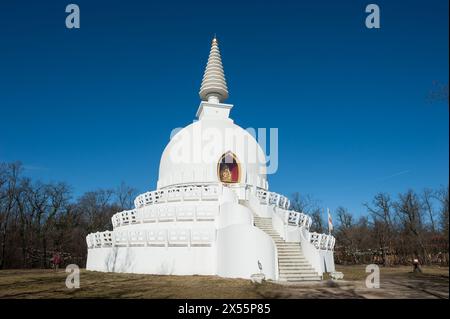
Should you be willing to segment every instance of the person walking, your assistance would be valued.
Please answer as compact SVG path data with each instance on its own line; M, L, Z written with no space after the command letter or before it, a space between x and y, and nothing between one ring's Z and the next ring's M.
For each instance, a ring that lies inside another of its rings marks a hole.
M51 260L53 267L55 271L58 271L60 265L62 261L62 260L61 256L59 252L55 252Z

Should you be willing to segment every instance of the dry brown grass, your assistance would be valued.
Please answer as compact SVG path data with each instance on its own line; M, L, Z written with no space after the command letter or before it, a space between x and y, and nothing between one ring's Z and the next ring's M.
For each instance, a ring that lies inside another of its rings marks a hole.
M345 275L344 281L334 282L327 280L320 282L283 285L270 282L266 282L260 285L252 284L249 280L220 278L216 276L165 276L92 272L81 270L81 288L70 290L65 287L66 273L62 270L55 272L51 270L0 270L0 298L173 298L178 299L209 298L233 298L242 299L265 298L448 298L448 268L430 267L425 267L422 275L411 274L411 267L393 267L381 269L381 289L366 289L363 283L366 277L365 266L338 266L337 270L342 271Z

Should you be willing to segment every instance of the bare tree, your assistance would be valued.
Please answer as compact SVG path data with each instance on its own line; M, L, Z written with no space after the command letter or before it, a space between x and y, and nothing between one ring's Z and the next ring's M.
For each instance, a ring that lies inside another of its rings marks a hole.
M0 231L1 233L0 269L4 268L7 245L8 229L9 223L15 207L16 201L15 201L17 189L21 172L22 172L22 166L20 162L16 162L1 166L0 181L1 185L0 192Z
M448 243L449 233L449 188L448 186L446 187L441 187L435 194L436 198L438 199L441 204L440 213L440 225L443 232L444 237L446 238Z
M410 190L405 193L399 195L399 199L395 206L398 215L404 227L406 237L412 249L412 252L415 256L422 257L423 262L428 262L428 256L423 237L423 215L422 206L417 195L414 191Z
M430 220L431 226L431 230L436 233L435 217L435 213L433 207L433 202L432 202L435 197L434 191L428 188L427 188L423 190L421 197L424 209L428 212L428 216Z
M115 193L117 198L119 208L123 210L132 208L134 204L134 199L136 195L137 191L136 189L125 184L125 182L121 182L120 186L116 189Z
M373 207L366 203L364 205L371 216L373 221L374 232L374 236L376 241L379 245L381 251L382 257L382 262L385 266L389 264L387 257L388 250L393 248L392 241L392 226L393 228L391 215L392 205L391 200L389 195L384 193L380 193L374 196L372 203Z
M314 199L311 195L307 194L303 195L297 192L292 195L291 200L291 206L294 210L308 214L310 214L315 210L319 208L319 201Z
M90 232L95 231L99 229L106 229L110 227L111 222L110 217L116 212L120 210L120 208L112 204L113 194L114 196L114 191L110 189L105 190L101 189L100 190L88 192L81 196L78 202L78 209L83 211L87 219L87 231Z
M311 216L312 220L311 231L322 233L326 232L325 221L324 223L323 214L323 210L319 208L317 208L312 211Z

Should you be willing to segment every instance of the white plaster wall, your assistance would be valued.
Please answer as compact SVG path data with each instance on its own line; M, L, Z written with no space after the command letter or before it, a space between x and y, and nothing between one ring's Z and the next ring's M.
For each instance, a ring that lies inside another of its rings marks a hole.
M286 225L285 228L285 237L284 239L288 242L299 242L301 239L301 231L299 227L297 226L290 225Z
M89 249L86 269L90 270L106 272L132 273L147 274L176 275L193 275L197 274L208 275L214 275L216 267L216 254L215 247L193 247L189 248L185 247L115 247L113 248L99 248Z
M259 200L253 193L249 193L248 196L248 202L245 204L258 216L267 218L272 217L272 216L275 212L274 207L269 205L261 205Z
M230 202L220 205L220 214L218 218L217 224L219 229L222 228L237 224L249 225L253 225L253 216L251 211L246 207L242 205L235 203Z
M266 278L276 280L278 276L278 271L277 254L274 242L268 235L261 230L251 225L233 225L228 227L218 230L217 239L217 274L222 277L243 278L249 278L253 274L259 273L258 260L260 261L263 267L262 271L266 276Z
M219 198L219 203L222 204L230 202L237 203L238 203L239 200L237 195L231 188L224 186L222 189L222 193Z
M310 243L308 235L308 231L302 227L299 232L300 236L300 243L304 257L311 265L317 273L321 276L323 275L323 266L322 259L319 253L319 251L314 245Z
M320 253L322 267L323 272L335 272L334 253L333 251L329 251L321 250Z

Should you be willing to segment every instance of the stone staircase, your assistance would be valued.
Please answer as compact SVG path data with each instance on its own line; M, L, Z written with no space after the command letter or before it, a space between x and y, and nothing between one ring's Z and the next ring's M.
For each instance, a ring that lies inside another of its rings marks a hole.
M294 282L303 281L312 281L321 280L321 276L315 271L305 258L302 252L300 244L297 242L287 242L283 240L273 228L271 218L266 218L254 216L254 225L268 234L274 241L277 248L278 254L279 280L282 281Z

